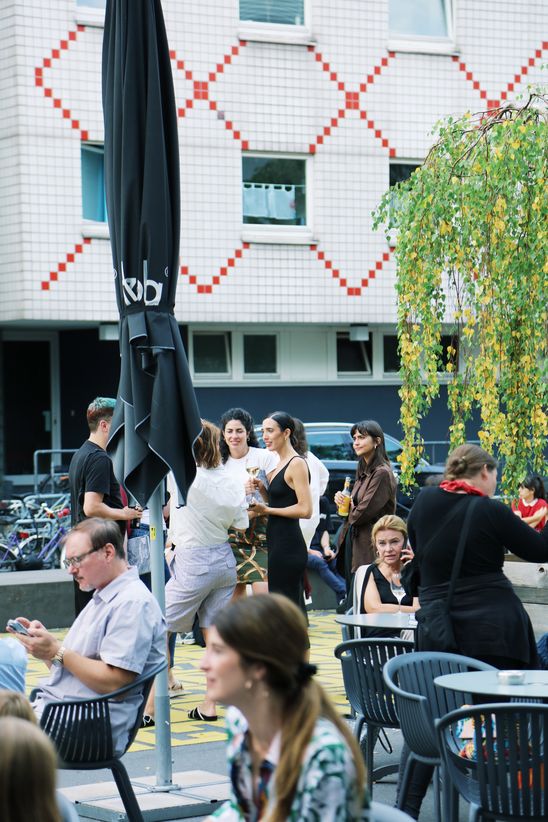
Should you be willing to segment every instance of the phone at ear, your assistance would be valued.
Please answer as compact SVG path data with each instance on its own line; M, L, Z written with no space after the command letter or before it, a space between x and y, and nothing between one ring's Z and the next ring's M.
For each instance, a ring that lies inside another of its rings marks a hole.
M7 626L17 633L26 635L30 635L26 627L24 626L17 620L10 619L7 623Z

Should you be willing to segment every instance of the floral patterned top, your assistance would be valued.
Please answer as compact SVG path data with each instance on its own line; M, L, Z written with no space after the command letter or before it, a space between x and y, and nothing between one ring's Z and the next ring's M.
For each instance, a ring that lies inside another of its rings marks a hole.
M292 822L356 822L361 818L365 806L364 799L357 794L355 770L351 751L336 727L327 718L319 717L310 742L305 750L301 771L288 819ZM209 818L229 822L255 822L266 817L275 801L275 779L274 772L279 758L280 734L275 738L260 769L259 785L254 799L252 779L252 770L247 721L236 708L230 708L226 714L228 768L231 779L231 797Z

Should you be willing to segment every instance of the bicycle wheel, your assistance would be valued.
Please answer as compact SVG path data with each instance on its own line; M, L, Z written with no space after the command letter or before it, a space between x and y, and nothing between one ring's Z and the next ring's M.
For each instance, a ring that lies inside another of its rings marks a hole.
M0 572L5 572L14 571L16 566L17 556L16 552L14 550L4 543L0 543Z
M35 535L31 535L19 543L19 550L18 559L21 570L26 570L22 565L26 564L30 565L34 563L41 562L45 557L40 555L45 552L46 547L50 541L48 537ZM34 568L29 568L29 570L34 570Z

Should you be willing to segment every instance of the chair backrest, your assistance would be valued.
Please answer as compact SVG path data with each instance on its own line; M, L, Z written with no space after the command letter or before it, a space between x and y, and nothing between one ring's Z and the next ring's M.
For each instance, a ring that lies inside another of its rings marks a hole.
M45 705L40 724L43 730L54 742L62 767L64 763L83 763L107 762L115 758L114 753L109 704L111 700L126 696L136 691L140 691L142 696L140 707L136 712L135 721L129 732L126 752L133 741L140 726L145 705L155 677L167 664L165 659L145 675L138 678L128 685L109 694L90 699L78 699L50 702Z
M344 669L346 663L351 668L352 674L351 678L345 678L348 700L356 712L363 715L368 723L386 727L399 727L393 696L385 685L383 677L383 667L388 660L400 654L407 654L413 651L413 642L408 640L375 638L368 639L354 639L339 644L333 653L341 660Z
M548 776L548 705L525 703L497 703L463 708L453 711L435 722L440 750L449 778L457 790L467 801L479 806L482 811L498 818L537 820L548 818L548 792L545 781Z
M401 729L405 740L414 753L424 758L439 759L439 750L433 720L473 700L471 696L435 686L434 679L444 674L481 670L493 670L492 666L471 658L454 654L438 652L417 652L389 660L384 667L383 674L385 683L394 696Z
M353 599L352 605L354 614L359 614L361 611L361 604L363 600L363 585L365 576L368 569L370 567L368 563L364 565L359 566L356 571L354 576Z

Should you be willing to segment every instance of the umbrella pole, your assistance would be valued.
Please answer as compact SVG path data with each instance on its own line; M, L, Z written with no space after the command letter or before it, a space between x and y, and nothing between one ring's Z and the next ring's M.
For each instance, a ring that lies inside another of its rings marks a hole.
M172 784L171 738L168 684L168 673L165 669L157 675L155 683L155 732L156 754L156 786L168 786ZM163 534L162 493L162 483L160 483L149 500L148 505L150 513L151 569L152 591L157 600L163 615L165 613L164 541Z

